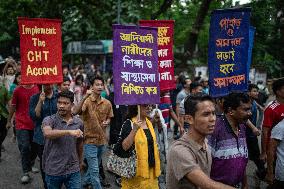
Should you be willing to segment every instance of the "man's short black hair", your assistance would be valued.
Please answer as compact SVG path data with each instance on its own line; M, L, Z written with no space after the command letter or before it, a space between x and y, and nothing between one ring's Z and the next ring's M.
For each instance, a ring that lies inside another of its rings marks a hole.
M198 82L194 81L196 82L192 82L190 85L190 91L191 93L193 89L195 89L200 86L201 87L203 86Z
M74 101L74 93L68 90L67 91L63 91L58 94L58 98L62 97L69 98L72 104Z
M249 98L248 94L241 92L231 92L230 94L224 97L224 104L223 102L224 113L228 113L229 112L229 108L234 109L232 110L236 110L241 104L242 103L248 103L250 102L250 98Z
M253 90L251 89L255 89L259 90L258 86L255 84L249 84L248 87L248 92L251 92Z
M186 84L186 80L190 80L190 78L186 77L181 81L182 86L184 87Z
M186 115L189 115L194 116L197 111L197 104L204 101L211 101L213 104L214 102L213 98L208 95L204 95L203 93L198 93L194 95L188 95L190 96L186 97L184 104L185 112Z
M95 80L99 80L102 81L103 85L104 83L104 81L102 77L100 76L96 76L92 77L90 81L92 86L93 85L94 85Z
M67 82L67 81L71 82L70 78L66 76L63 77L63 82Z
M275 95L276 95L276 92L281 89L282 86L283 88L284 84L284 79L279 79L275 81L274 81L272 85L272 89Z

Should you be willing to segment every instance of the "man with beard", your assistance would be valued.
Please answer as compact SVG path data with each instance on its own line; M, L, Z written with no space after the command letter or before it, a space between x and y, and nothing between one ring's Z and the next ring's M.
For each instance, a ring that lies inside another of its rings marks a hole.
M81 180L80 169L82 166L82 159L83 137L83 124L82 120L78 117L72 115L71 109L73 105L74 98L74 94L70 91L65 91L58 94L57 107L58 110L56 114L46 117L43 121L42 127L44 136L45 138L45 142L42 160L43 162L43 169L45 173L45 179L48 189L61 188L63 183L67 189L81 189Z
M246 126L245 124L251 115L251 104L249 96L247 94L239 92L233 92L224 98L224 102L223 106L224 110L224 115L217 118L214 133L208 137L208 143L211 148L212 156L211 178L216 181L232 186L236 188L248 189L246 173L246 167L248 160L248 153L246 141Z

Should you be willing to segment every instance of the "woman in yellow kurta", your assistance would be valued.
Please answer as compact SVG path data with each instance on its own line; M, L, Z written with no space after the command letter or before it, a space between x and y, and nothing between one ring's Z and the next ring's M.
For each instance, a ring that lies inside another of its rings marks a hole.
M136 176L130 179L122 178L122 189L158 189L158 178L160 174L160 161L158 148L156 140L156 136L151 122L147 117L147 114L152 106L146 105L140 105L140 119L138 119L138 110L137 106L128 106L128 117L132 122L133 129L131 126L121 131L125 132L121 134L125 136L122 142L122 146L123 150L128 151L134 144L137 158L136 165ZM130 125L132 123L129 121Z

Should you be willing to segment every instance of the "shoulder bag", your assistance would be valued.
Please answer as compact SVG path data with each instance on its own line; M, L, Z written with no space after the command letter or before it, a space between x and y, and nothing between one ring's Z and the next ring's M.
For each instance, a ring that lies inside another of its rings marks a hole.
M117 146L122 145L123 140L121 138L122 131L124 126L125 126L125 123L124 123L120 131L119 138L117 142L114 146L110 153L107 163L107 169L112 172L122 177L129 178L131 178L135 176L136 174L136 157L135 148L132 149L129 157L120 157L120 156L116 151ZM130 121L132 129L133 129L133 124L131 120L127 120L124 122L128 121Z

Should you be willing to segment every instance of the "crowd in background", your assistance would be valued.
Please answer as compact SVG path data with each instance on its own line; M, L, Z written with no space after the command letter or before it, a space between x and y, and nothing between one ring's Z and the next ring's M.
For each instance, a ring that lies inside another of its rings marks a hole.
M283 144L284 134L283 120L284 116L284 79L279 79L274 82L272 87L273 91L269 91L264 82L260 80L257 84L250 83L247 92L234 92L227 96L213 99L209 95L208 78L199 76L192 78L182 74L176 76L176 89L161 92L160 104L154 105L127 106L114 104L114 95L113 78L111 73L106 74L101 72L95 64L77 65L71 67L67 65L62 67L63 75L63 82L56 84L32 85L21 85L21 66L20 62L8 57L2 67L2 75L0 79L0 143L1 147L0 158L5 148L2 144L6 137L9 128L13 128L13 140L16 141L20 152L23 175L20 180L24 184L31 181L31 172L41 172L44 188L60 188L63 183L68 188L95 188L110 187L111 183L106 182L102 158L108 145L111 148L120 143L119 154L128 158L133 150L136 154L136 175L131 178L125 178L115 173L115 184L124 188L147 188L151 189L166 187L170 189L185 188L249 188L245 171L248 159L252 160L257 168L255 173L258 178L267 181L271 188L284 188ZM36 168L34 164L37 156L40 160L40 169ZM273 94L277 97L274 101L268 102L268 97ZM261 150L258 145L259 135L262 141Z

